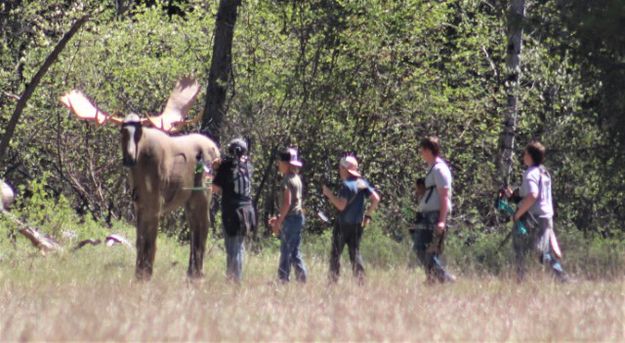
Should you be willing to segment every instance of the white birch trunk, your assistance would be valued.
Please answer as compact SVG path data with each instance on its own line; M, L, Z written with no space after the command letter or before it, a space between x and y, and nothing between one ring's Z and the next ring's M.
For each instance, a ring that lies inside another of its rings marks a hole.
M519 84L521 76L520 59L522 44L523 24L525 16L525 0L511 0L508 15L508 26L507 31L508 35L507 50L507 73L505 82L505 86L507 97L507 103L501 142L502 140L502 149L500 157L499 166L502 182L507 186L510 182L510 176L512 172L512 168L515 138L518 118L518 100Z

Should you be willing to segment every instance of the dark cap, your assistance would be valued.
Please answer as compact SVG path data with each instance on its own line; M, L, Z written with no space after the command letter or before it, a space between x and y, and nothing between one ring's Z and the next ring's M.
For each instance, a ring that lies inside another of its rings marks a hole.
M228 149L227 149L229 154L235 156L240 157L246 154L248 149L247 144L242 138L234 138L236 139L231 140L229 144L228 145Z

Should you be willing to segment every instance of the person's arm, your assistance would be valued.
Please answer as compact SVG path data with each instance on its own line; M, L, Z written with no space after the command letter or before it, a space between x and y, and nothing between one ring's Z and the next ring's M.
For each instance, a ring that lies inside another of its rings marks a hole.
M363 220L363 227L367 226L369 223L371 219L371 217L373 213L377 208L380 200L380 196L379 195L375 190L371 189L370 192L369 198L370 202L370 204L365 213L365 216Z
M212 187L212 192L215 194L221 194L224 181L224 172L221 167L222 167L222 160L218 159L215 159L212 163L212 169L214 172L214 177L211 185Z
M437 229L440 233L445 230L446 222L447 215L449 210L448 206L449 200L449 189L442 187L437 187L437 191L439 194L440 203L438 223L437 224Z
M212 186L212 192L215 194L221 194L222 190L220 186L218 186L213 183Z
M271 222L272 227L272 231L277 235L280 231L285 218L287 215L291 205L291 190L286 186L283 190L283 200L280 206L279 215Z
M347 205L347 199L339 197L338 197L332 193L332 192L327 186L323 185L322 187L322 191L323 193L328 199L339 211L343 211Z
M439 214L438 221L436 227L436 231L440 234L444 232L446 227L446 222L449 211L449 194L451 187L452 180L451 175L447 168L444 169L436 168L433 170L436 189L438 193L439 197Z
M527 190L526 195L517 206L517 209L513 217L513 221L518 221L534 204L538 198L539 188L539 177L537 177L533 171L524 176L523 185L524 189Z
M517 210L514 215L513 218L514 221L517 221L533 206L537 199L538 195L538 193L532 193L534 192L530 193L522 199L518 206Z

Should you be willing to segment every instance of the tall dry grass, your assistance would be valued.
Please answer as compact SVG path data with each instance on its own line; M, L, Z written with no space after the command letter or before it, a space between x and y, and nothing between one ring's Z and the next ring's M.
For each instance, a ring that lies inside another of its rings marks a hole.
M91 246L76 253L43 258L39 256L5 256L0 265L0 341L47 341L56 340L103 341L153 340L160 341L216 340L239 341L331 341L383 341L624 341L624 297L623 280L594 282L581 280L561 286L539 272L520 286L508 279L462 277L453 285L429 287L424 285L422 271L399 268L388 270L368 268L366 285L358 286L352 279L348 263L344 263L340 283L330 287L327 282L327 265L322 257L306 257L310 275L308 284L276 284L277 254L246 255L244 282L238 287L226 282L223 273L225 263L222 249L215 245L207 257L204 281L189 284L185 277L187 248L165 243L158 251L154 279L147 284L133 281L134 252Z

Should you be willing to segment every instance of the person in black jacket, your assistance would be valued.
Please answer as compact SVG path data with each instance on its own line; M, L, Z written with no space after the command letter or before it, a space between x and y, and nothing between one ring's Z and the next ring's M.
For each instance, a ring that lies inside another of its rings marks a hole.
M256 221L251 195L251 175L252 169L247 152L247 144L243 139L237 138L230 142L227 150L228 156L218 165L212 187L214 192L222 194L221 205L225 244L227 256L227 278L239 283L241 279L244 253L243 245L246 234L254 229Z

